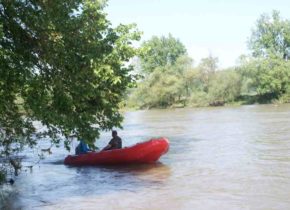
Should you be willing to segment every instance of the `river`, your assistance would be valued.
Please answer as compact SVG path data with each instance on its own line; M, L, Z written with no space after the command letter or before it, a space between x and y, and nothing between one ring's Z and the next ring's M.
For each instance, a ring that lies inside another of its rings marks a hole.
M125 147L153 137L166 136L170 141L170 151L160 158L160 163L136 166L86 167L70 167L62 164L62 160L68 152L61 148L53 148L51 155L37 165L33 167L33 171L22 172L13 186L16 192L10 201L10 209L20 209L24 210L41 209L119 209L212 209L216 208L223 209L290 209L290 105L258 105L230 107L187 109L152 110L129 112L125 113L124 129L119 131ZM103 133L96 144L103 148L110 138L110 133Z

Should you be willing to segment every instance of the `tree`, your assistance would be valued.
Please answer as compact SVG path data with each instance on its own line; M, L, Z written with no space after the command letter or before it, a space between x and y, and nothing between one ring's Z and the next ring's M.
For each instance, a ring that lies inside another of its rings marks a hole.
M240 97L241 87L241 77L236 71L232 69L227 69L229 70L225 70L217 72L210 82L209 87L209 104L212 105L218 105L223 104L229 102L233 102L239 95Z
M284 59L284 60L288 60L290 55L290 20L285 20L281 18L278 11L273 11L271 16L264 14L259 18L253 31L249 43L249 47L252 51L253 57L259 57L261 56L267 58L273 56Z
M141 66L144 72L146 73L150 73L154 71L157 67L163 67L167 65L173 65L180 56L185 55L186 55L187 52L185 47L179 40L175 38L174 38L170 33L168 37L163 36L161 37L154 36L149 40L145 42L141 45L141 51L140 55L141 61Z
M150 74L145 80L138 83L138 87L133 93L130 98L135 101L135 104L140 108L168 107L174 103L180 92L180 90L183 90L182 85L181 78L175 74L171 74L167 72L163 72L169 69L164 70L165 67L155 68L155 71Z
M290 45L290 21L281 19L278 11L273 11L271 17L265 14L260 17L257 22L256 27L253 31L249 43L249 47L252 52L253 58L248 61L244 59L244 63L241 67L242 73L245 77L250 79L248 85L250 85L250 89L254 89L256 92L260 101L266 102L278 98L285 93L290 83L289 67Z
M161 36L161 38L154 36L148 41L142 44L139 55L141 63L141 73L145 73L144 80L138 83L138 88L131 92L129 99L129 103L132 106L137 106L141 108L166 107L171 106L175 103L182 100L185 95L188 94L188 89L187 85L184 81L185 72L192 66L192 59L187 56L185 46L177 39L173 38L170 33L168 37Z
M124 92L134 81L134 75L130 74L131 68L123 64L135 55L135 50L132 46L132 41L140 39L140 33L136 30L134 25L120 25L116 28L112 28L103 11L107 1L97 0L45 1L23 0L1 0L0 5L0 151L0 155L9 155L22 149L24 145L34 146L38 139L34 134L45 135L50 137L55 144L59 143L60 135L64 137L67 148L69 148L69 136L74 135L92 145L101 131L121 126L122 117L118 110L118 106ZM33 121L39 121L47 128L45 132L39 133L33 125Z
M250 80L248 85L250 90L255 90L259 100L263 102L271 101L273 99L278 99L282 94L286 93L288 88L290 85L290 62L279 58L265 59L262 58L258 59L253 59L246 62L241 66L239 67L241 73L244 78L249 78Z
M218 58L216 57L212 57L214 56L210 54L208 57L201 59L200 63L198 66L198 67L200 74L200 78L204 85L204 91L207 92L208 90L209 83L211 78L215 73L218 67Z
M185 104L185 99L188 95L189 87L188 81L186 75L191 70L192 66L192 59L186 56L180 56L176 61L174 65L169 65L162 67L155 68L155 70L145 78L145 80L138 83L138 87L132 94L130 98L134 106L134 101L137 106L141 108L166 107L174 105L176 103L181 103Z

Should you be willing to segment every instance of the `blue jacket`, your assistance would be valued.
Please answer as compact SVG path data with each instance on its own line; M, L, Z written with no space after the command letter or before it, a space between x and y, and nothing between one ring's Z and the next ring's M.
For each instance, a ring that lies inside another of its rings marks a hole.
M80 142L76 148L75 152L76 154L76 155L88 153L87 152L91 150L89 149L87 144L82 140L80 140Z

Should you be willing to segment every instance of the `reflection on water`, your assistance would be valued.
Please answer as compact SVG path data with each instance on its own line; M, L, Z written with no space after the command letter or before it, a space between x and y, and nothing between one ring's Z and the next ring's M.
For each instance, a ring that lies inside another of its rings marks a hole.
M15 209L175 209L212 209L218 207L222 209L290 209L290 105L276 106L269 105L265 106L253 106L189 109L138 111L126 113L125 117L124 130L119 132L124 142L124 146L128 146L140 141L159 136L167 136L170 141L170 150L157 164L101 167L69 167L63 165L64 151L60 149L54 149L53 155L34 168L33 173L23 173L16 182L15 187L18 193L11 199L10 208ZM110 133L103 133L97 144L101 147L105 145L110 137Z

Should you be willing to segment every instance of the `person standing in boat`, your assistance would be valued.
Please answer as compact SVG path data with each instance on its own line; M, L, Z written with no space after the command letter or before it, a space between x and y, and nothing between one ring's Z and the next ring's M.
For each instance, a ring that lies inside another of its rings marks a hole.
M122 140L118 135L116 130L113 130L112 133L112 137L113 137L105 148L103 148L103 151L107 150L120 149L122 148Z

